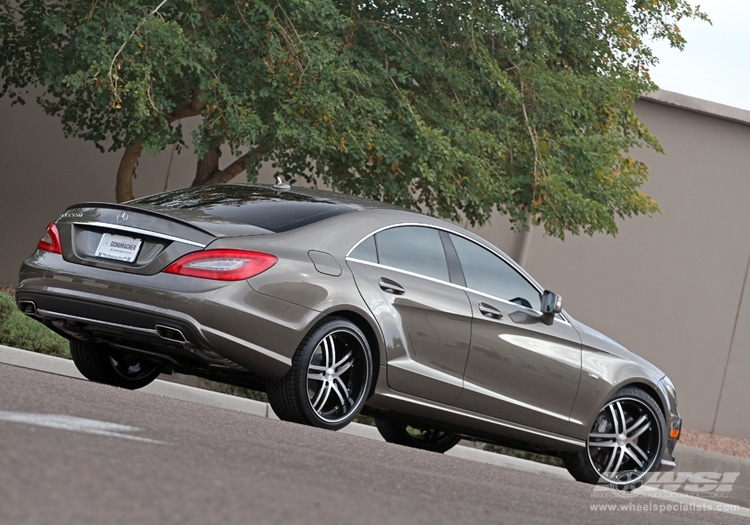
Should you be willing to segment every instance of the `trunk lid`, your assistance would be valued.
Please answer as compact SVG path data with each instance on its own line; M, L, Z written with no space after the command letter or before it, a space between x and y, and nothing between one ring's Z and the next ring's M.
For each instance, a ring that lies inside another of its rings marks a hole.
M69 207L57 221L63 256L69 262L133 273L151 275L160 272L167 266L187 253L203 249L217 238L231 236L265 234L271 232L261 228L210 215L194 210L147 207L131 204L83 203Z

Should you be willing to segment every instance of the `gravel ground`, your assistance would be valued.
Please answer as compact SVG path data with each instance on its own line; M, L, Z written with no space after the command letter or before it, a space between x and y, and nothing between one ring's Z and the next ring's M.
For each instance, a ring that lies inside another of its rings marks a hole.
M727 455L750 459L750 443L747 439L733 438L718 435L714 434L683 429L679 442L682 445Z

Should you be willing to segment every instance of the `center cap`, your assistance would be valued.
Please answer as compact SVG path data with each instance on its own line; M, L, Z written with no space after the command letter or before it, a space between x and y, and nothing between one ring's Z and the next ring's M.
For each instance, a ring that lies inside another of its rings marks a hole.
M330 368L329 367L326 371L326 377L329 379L333 377L334 377L335 373L334 374L334 369Z
M616 440L617 445L622 446L626 443L626 436L623 434L618 434Z

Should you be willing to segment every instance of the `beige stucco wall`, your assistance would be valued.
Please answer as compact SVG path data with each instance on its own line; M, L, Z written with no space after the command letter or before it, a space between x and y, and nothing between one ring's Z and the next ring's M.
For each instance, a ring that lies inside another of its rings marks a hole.
M580 320L604 332L666 370L677 385L685 427L750 439L750 423L744 403L750 396L750 290L742 294L750 257L750 180L746 166L750 165L750 113L663 93L655 101L640 101L636 108L639 115L665 147L666 155L645 151L637 155L651 166L651 179L644 189L663 207L663 214L652 218L641 217L621 222L620 236L569 237L564 242L544 237L540 230L530 231L524 247L524 237L511 233L503 216L478 231L524 264L543 285L563 295L566 308ZM0 283L16 283L19 263L32 252L46 225L73 202L114 200L114 176L120 153L101 154L90 144L63 137L58 121L45 116L36 105L10 107L7 100L0 100L0 156L5 170L0 177ZM141 160L134 189L137 196L189 185L193 175L194 159L190 153L172 156L170 150Z

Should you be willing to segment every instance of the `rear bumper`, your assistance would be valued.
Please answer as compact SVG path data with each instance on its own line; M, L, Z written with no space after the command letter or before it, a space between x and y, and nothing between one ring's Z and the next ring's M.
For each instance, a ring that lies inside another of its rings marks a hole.
M221 283L173 275L145 276L77 265L64 261L60 255L38 253L23 264L21 271L21 283L16 292L16 300L20 310L49 326L66 337L103 341L116 347L146 354L179 365L244 369L254 376L267 381L277 379L286 374L291 365L291 358L311 321L319 313L256 293L245 281Z
M43 293L23 290L15 296L21 312L42 322L54 330L69 338L103 340L113 345L158 355L174 363L184 360L194 360L202 363L242 368L213 351L208 341L200 335L200 327L196 320L185 320L149 311L102 303L101 298L87 300L49 293Z

